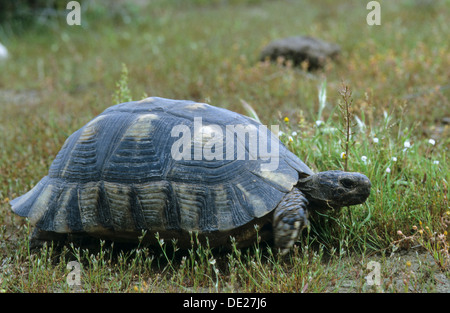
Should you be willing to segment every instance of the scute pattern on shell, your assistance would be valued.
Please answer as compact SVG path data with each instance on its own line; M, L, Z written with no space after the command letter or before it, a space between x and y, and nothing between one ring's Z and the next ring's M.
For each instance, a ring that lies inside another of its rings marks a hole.
M52 164L48 174L28 193L11 201L12 208L17 214L28 217L32 224L43 230L62 233L85 232L99 236L107 232L130 233L142 230L159 231L177 230L207 232L230 230L245 224L272 211L284 196L297 183L300 173L312 174L311 170L280 143L279 150L279 166L275 172L262 172L259 165L264 161L234 160L175 160L171 158L171 147L178 138L170 136L172 127L180 124L187 125L193 133L193 119L197 116L202 117L203 125L215 124L220 126L242 124L260 126L257 122L249 118L230 111L205 104L190 101L149 98L144 100L118 104L107 109L68 138Z

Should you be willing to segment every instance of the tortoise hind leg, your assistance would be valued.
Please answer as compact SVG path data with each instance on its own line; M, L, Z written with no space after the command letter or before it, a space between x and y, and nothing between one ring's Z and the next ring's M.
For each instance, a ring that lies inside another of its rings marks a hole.
M286 254L295 243L304 227L309 226L308 217L308 213L307 209L308 201L303 193L295 188L285 196L276 208L273 217L273 221L274 243L276 248L281 250L282 255Z

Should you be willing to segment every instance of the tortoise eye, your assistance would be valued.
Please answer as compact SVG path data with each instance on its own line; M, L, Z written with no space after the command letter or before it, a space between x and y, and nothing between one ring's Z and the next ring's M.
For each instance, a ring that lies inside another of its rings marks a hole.
M340 180L340 182L342 185L344 187L349 189L354 187L355 185L354 181L352 179L346 178L344 178Z

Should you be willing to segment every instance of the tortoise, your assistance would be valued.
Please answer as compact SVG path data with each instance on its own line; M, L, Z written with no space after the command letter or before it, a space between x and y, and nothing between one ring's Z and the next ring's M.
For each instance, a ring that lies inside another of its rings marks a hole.
M189 249L193 232L203 241L207 239L210 247L229 246L233 237L238 248L250 246L258 235L269 241L284 255L294 244L304 227L308 226L309 211L333 209L362 203L369 197L371 182L364 174L339 171L314 172L283 145L269 129L253 119L226 109L192 101L152 97L139 101L132 101L111 106L69 137L52 163L48 173L32 190L10 202L13 212L27 218L35 229L30 239L32 243L67 240L72 236L136 243L140 240L154 245L157 237L178 240L177 247Z

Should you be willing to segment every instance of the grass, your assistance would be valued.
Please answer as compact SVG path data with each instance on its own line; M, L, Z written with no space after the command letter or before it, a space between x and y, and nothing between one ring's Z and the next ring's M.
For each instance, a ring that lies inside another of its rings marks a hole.
M450 113L448 74L450 64L449 43L443 39L449 33L447 1L438 1L422 6L413 1L382 2L382 26L369 26L365 22L367 11L360 1L315 1L307 4L278 1L153 1L151 6L141 8L137 4L117 5L107 9L99 3L91 4L83 14L81 27L67 26L64 16L51 18L27 28L18 21L0 26L0 41L8 47L12 58L0 64L0 292L161 292L285 292L384 291L391 292L440 290L440 281L449 279L449 246L450 206L448 200L450 173L448 156L449 128L441 119ZM176 243L166 242L153 249L141 246L124 250L104 242L94 251L72 246L58 248L50 246L31 252L27 239L31 230L27 222L11 213L8 201L28 191L44 176L66 137L118 100L140 99L148 95L202 101L246 114L249 109L265 124L279 124L282 131L279 138L315 171L346 168L366 174L372 181L372 194L364 205L313 216L311 228L288 256L282 258L261 242L250 249L219 252L194 243L189 251L177 250ZM308 74L296 69L257 61L259 50L271 40L296 34L307 34L341 44L342 52L339 62L330 63L323 71ZM67 285L67 263L72 260L81 263L82 286L78 289ZM379 286L367 285L368 263L372 260L380 261L382 282Z

